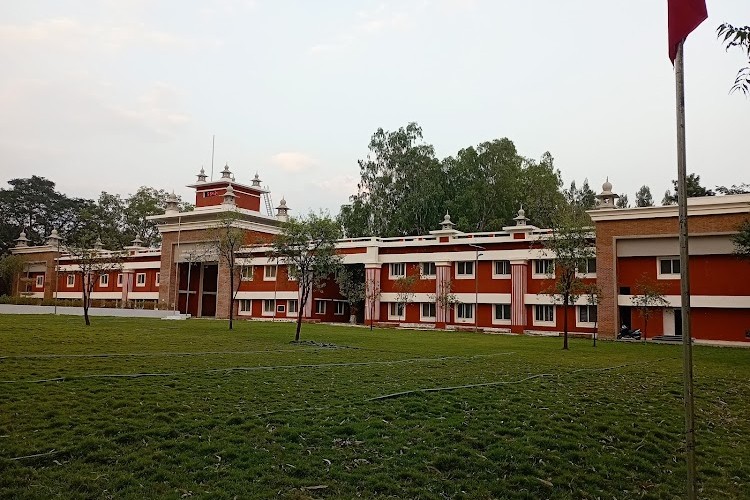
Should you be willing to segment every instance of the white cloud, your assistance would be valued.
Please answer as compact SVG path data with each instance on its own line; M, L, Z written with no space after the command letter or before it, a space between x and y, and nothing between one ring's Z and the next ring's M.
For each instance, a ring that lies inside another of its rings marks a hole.
M282 170L288 172L301 172L309 169L319 164L317 160L306 154L298 152L282 152L276 154L271 157L271 162Z
M327 177L326 179L314 182L315 185L323 190L333 193L339 196L343 194L349 195L356 194L357 190L358 179L350 175L338 175L340 176Z
M129 46L139 45L151 47L172 48L187 45L187 41L172 34L150 29L141 23L133 23L118 25L113 24L107 25L84 24L73 18L43 19L29 24L10 24L0 25L0 47L16 50L20 47L40 49L44 50L52 48L56 51L109 50L107 51L119 50Z

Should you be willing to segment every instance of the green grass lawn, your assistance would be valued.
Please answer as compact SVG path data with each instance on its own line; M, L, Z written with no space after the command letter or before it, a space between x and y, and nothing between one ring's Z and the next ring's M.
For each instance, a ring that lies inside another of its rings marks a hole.
M561 351L561 339L418 331L379 330L303 324L302 338L319 344L292 345L293 324L238 322L230 333L225 322L204 320L174 321L94 317L88 329L78 317L0 316L0 498L436 498L679 498L684 496L683 418L680 346L602 342L594 349L589 341L572 340L570 352ZM697 445L702 498L750 498L750 350L695 346Z

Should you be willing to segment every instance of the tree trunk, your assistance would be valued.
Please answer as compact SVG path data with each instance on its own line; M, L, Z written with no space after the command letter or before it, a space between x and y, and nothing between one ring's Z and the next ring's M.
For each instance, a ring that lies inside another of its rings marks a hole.
M230 266L230 289L229 312L229 330L233 330L233 320L234 298L235 294L234 287L234 277L233 266ZM275 309L275 304L274 307Z
M568 315L568 305L569 299L566 294L564 297L564 309L563 313L564 327L563 326L564 332L564 344L563 349L568 351L568 321L567 323Z
M84 287L83 298L83 304L84 314L85 324L86 326L90 326L90 320L88 312L89 306L89 297Z
M295 342L299 342L300 338L300 334L302 321L302 313L303 309L301 306L298 311L298 315L296 323L296 327Z

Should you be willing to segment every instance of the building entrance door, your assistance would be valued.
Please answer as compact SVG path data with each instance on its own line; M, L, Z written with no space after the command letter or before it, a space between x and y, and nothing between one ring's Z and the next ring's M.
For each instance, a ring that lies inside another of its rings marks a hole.
M218 278L218 264L202 264L201 283L200 317L215 317L216 313Z
M682 336L682 322L681 309L677 308L678 309L674 309L674 335L678 336Z

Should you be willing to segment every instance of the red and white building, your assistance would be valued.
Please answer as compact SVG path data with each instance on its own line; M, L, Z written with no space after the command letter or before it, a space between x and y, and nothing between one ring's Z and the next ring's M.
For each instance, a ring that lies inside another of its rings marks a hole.
M518 333L555 333L563 331L563 313L559 298L551 294L555 257L543 247L552 230L533 227L521 209L513 224L495 232L465 233L456 230L448 214L435 230L426 235L390 238L357 238L340 240L336 245L345 265L364 267L367 300L359 305L358 320L368 324ZM195 211L179 212L175 198L170 199L165 214L151 217L159 226L163 241L160 249L145 249L135 243L124 251L122 270L102 279L92 294L94 300L151 301L155 307L202 317L228 317L229 307L229 270L215 252L216 224L231 213L233 225L245 230L246 244L237 253L241 276L235 304L237 317L252 319L293 319L301 308L306 321L348 322L351 312L332 277L321 290L315 290L306 304L300 304L299 284L290 277L285 266L267 256L271 241L289 215L283 199L274 217L260 212L267 199L257 174L249 184L235 182L227 166L220 179L210 182L202 170L192 188L196 190ZM649 279L663 287L668 307L658 308L649 320L648 335L679 335L679 272L675 268L677 256L677 207L614 208L615 195L608 181L599 197L599 208L590 212L594 225L590 237L597 254L582 272L585 281L598 283L601 293L593 303L583 295L568 310L568 330L576 334L614 338L621 324L636 328L644 326L631 300L638 280ZM690 199L689 204L693 334L698 339L750 342L750 263L733 256L730 237L750 214L750 194ZM56 233L44 247L29 247L21 236L14 251L28 260L25 294L35 297L81 297L74 262L63 253L56 253ZM404 277L412 277L408 292L403 291ZM50 283L57 268L57 287Z

